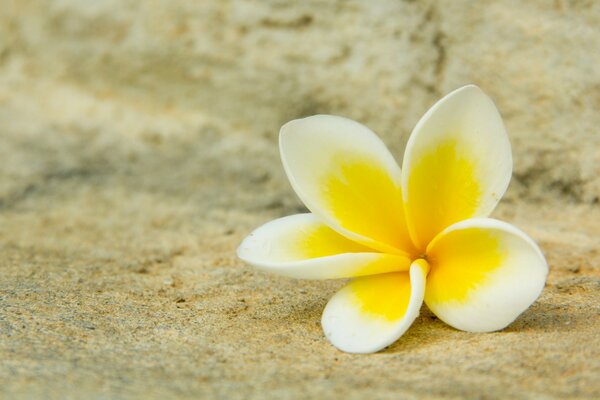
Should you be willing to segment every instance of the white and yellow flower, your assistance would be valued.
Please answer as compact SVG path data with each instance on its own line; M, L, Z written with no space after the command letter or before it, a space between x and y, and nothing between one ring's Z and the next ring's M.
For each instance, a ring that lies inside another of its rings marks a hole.
M365 126L341 117L320 115L292 121L283 126L280 133L280 149L284 168L294 189L311 213L294 215L272 221L255 230L239 245L238 256L249 264L266 271L297 278L315 279L354 278L327 303L322 318L322 326L328 339L340 350L353 353L375 352L393 343L406 331L418 315L423 301L441 320L458 329L474 332L487 332L503 329L534 302L544 287L548 269L543 253L526 234L509 224L488 217L507 188L512 172L511 148L502 120L493 102L477 86L469 85L452 92L433 106L418 123L408 141L401 170L381 140Z

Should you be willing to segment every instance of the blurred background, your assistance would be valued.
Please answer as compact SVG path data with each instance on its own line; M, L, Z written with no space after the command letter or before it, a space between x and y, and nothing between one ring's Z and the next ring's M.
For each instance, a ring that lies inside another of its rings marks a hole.
M381 396L437 396L600 395L600 388L592 377L600 371L598 347L600 270L599 263L600 131L600 2L567 0L543 1L346 1L0 0L0 349L2 389L7 396L39 397L73 395L241 397L327 395L361 396L376 386ZM444 326L425 310L410 334L388 352L366 359L340 354L325 341L319 326L320 311L340 282L300 282L259 274L236 259L233 250L251 229L273 218L304 210L285 179L278 155L277 134L287 120L319 113L336 114L357 120L379 133L401 163L404 145L417 120L441 96L466 83L475 83L494 99L504 117L513 147L514 175L507 196L495 215L519 225L540 242L553 268L544 297L504 335L468 336ZM595 336L596 351L583 345ZM461 375L447 365L461 365Z

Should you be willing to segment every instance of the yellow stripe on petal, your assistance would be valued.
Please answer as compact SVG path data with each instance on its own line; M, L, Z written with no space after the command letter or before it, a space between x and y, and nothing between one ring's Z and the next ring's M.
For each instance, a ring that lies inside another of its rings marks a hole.
M343 351L354 353L368 353L378 351L396 341L410 326L418 315L423 299L425 283L425 278L427 271L426 264L422 259L411 265L410 272L399 272L356 278L334 295L325 308L322 319L322 324L325 334L332 344Z
M477 332L498 330L508 325L538 298L544 285L547 273L547 265L541 252L535 243L521 231L509 224L491 219L469 219L453 225L438 235L427 248L427 259L431 268L427 280L425 301L430 309L441 319L453 327L464 330Z
M238 250L238 256L243 260L260 269L286 276L309 279L325 279L342 278L408 270L411 261L405 256L380 253L344 237L324 224L312 214L299 214L271 221L252 232L241 244Z
M354 297L355 303L361 312L376 317L381 317L389 321L397 320L403 317L408 307L411 291L410 279L408 273L389 273L365 277L361 279L357 279L351 282L348 286Z
M410 255L415 253L405 221L401 184L401 172L396 162L380 139L366 127L356 122L340 117L320 115L289 122L282 127L280 135L280 151L285 170L295 191L308 208L334 230L351 239L382 252Z
M480 205L479 201L482 191L482 186L477 176L477 165L473 152L458 145L456 139L448 138L420 154L411 167L408 185L411 189L408 196L407 201L410 205L411 219L418 233L419 243L423 246L440 231L458 221L475 215Z
M436 234L453 223L473 217L486 217L493 209L508 186L512 169L512 159L510 145L501 117L493 102L478 88L471 85L452 92L437 103L427 112L414 129L408 142L403 163L402 185L409 231L418 249L423 250Z
M350 240L342 236L324 224L312 224L302 229L282 232L278 240L289 245L288 250L283 246L277 253L281 260L298 260L324 257L346 253L356 253L373 252L372 249Z
M430 303L453 302L469 302L469 294L473 292L479 287L485 284L492 277L492 273L505 261L507 253L501 247L500 238L497 231L493 231L485 228L472 228L449 232L433 244L427 254L427 258L432 268L427 281L427 298Z
M333 160L332 168L322 176L322 189L324 193L326 207L342 228L349 231L360 233L376 241L390 245L396 248L414 252L408 234L404 218L403 203L400 187L393 180L389 173L371 160L363 159L361 155L345 154L338 154Z

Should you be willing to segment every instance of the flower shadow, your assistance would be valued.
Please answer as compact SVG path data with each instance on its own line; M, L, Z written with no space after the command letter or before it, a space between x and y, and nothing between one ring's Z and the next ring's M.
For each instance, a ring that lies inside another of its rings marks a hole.
M441 321L425 306L423 306L419 316L405 334L392 344L379 353L386 354L402 353L406 351L412 351L416 348L423 348L423 346L431 345L443 340L445 336L442 332L449 327Z
M584 324L595 316L594 309L582 308L574 312L567 305L544 302L536 302L500 333L513 333L571 331L580 324ZM434 345L442 341L449 340L465 333L451 327L440 320L424 305L421 313L409 330L397 341L382 351L381 354L392 354L413 351L416 347L423 348L423 346Z
M588 308L582 308L574 312L566 304L558 304L543 302L536 302L528 309L516 319L513 323L503 330L503 332L551 331L571 331L573 327L590 320L595 315L593 310Z

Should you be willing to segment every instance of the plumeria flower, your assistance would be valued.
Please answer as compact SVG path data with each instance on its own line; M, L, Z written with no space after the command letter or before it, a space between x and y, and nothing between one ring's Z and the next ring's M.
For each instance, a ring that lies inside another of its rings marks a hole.
M490 332L505 328L536 300L544 286L548 270L544 256L534 241L519 229L505 222L488 218L508 186L512 170L511 148L501 117L493 102L477 86L469 85L452 92L434 105L416 125L407 144L401 169L380 139L368 128L354 121L336 116L320 115L292 121L283 126L280 133L280 153L286 173L296 193L311 212L277 219L258 228L243 241L238 250L241 259L262 270L295 278L316 279L353 278L327 303L321 321L326 337L340 350L353 353L376 352L395 342L415 320L424 301L436 316L454 328L472 332Z

